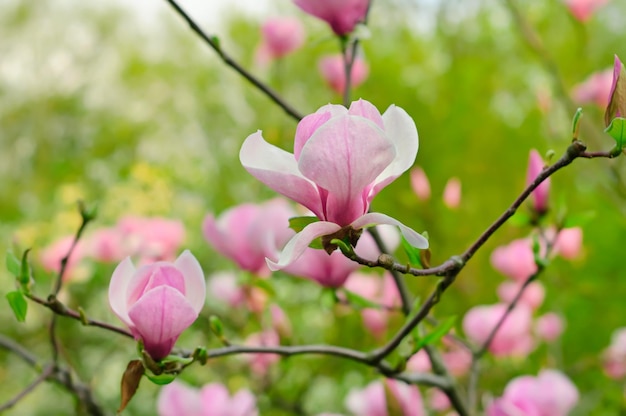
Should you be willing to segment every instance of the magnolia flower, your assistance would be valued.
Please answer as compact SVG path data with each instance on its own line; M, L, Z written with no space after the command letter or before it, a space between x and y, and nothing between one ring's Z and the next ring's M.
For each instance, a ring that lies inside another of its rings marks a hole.
M536 265L532 248L532 240L526 238L524 239L517 239L512 241L507 245L501 246L495 249L492 253L490 259L492 266L498 271L508 277L518 281L522 282L532 275L537 272L537 265Z
M579 394L574 384L562 373L556 370L542 370L537 377L529 376L520 376L510 381L505 388L503 396L490 404L485 413L489 416L509 416L516 415L549 416L566 416L574 407L579 399Z
M535 346L531 334L531 326L532 322L531 311L528 307L519 303L507 316L493 338L488 347L489 351L496 356L513 356L526 354L533 350ZM477 345L483 345L487 340L489 335L506 312L508 305L502 304L475 306L468 311L463 320L463 329L470 340Z
M588 20L597 9L605 5L609 0L565 0L566 5L574 17L579 21L584 22Z
M538 186L534 190L531 195L532 199L534 212L538 214L544 214L548 209L548 201L550 186L550 178L547 178ZM530 152L529 161L527 172L527 181L526 179L527 186L534 181L543 170L544 166L544 162L540 154L536 150L532 149Z
M613 119L619 117L623 118L626 117L626 69L619 59L617 55L614 56L614 66L612 72L612 81L608 98L608 104L605 113L605 125L609 127Z
M414 385L408 385L402 382L390 379L383 381L373 381L362 390L356 389L352 389L346 398L345 403L346 407L356 416L389 416L388 407L398 408L399 412L392 414L402 416L424 416L426 413L423 407L423 401L419 389ZM387 399L386 388L389 392L391 397L396 401L395 406L389 406Z
M262 40L256 52L257 60L262 64L273 59L281 58L293 52L298 49L303 45L305 38L304 28L298 19L287 17L282 18L274 18L266 20L261 27Z
M562 334L564 330L565 324L563 320L560 316L555 313L549 312L537 318L535 325L535 332L539 338L547 342L551 342L555 340Z
M256 353L252 354L248 354L246 358L250 365L252 371L259 376L264 376L272 365L280 360L280 355L276 354L262 353ZM273 329L269 329L262 332L253 333L246 338L245 345L253 347L276 347L280 345L280 335Z
M339 36L343 36L352 32L357 24L364 21L369 7L369 0L294 0L294 3L305 12L327 22L335 33Z
M299 123L296 131L293 155L266 142L259 131L249 136L243 144L240 153L241 163L251 174L274 190L303 205L314 213L321 220L308 225L287 243L277 262L267 260L271 270L281 269L293 262L302 255L312 241L321 236L327 252L337 249L329 241L334 238L347 239L355 246L362 229L379 224L387 224L399 227L408 242L417 248L428 248L428 242L424 237L391 217L378 213L368 213L371 201L378 192L412 166L417 153L418 137L414 122L406 112L398 107L392 105L382 116L370 102L361 100L352 103L349 110L339 105L326 105L313 114L307 116Z
M446 184L443 194L443 202L448 208L455 209L460 205L461 199L461 181L457 178L450 178Z
M161 388L157 401L158 416L258 416L255 398L249 390L245 389L240 390L231 397L226 387L219 383L206 384L202 389L195 389L177 380Z
M61 269L62 260L69 252L75 239L73 235L61 238L42 250L40 257L41 262L43 267L48 271L59 273ZM64 271L63 280L65 281L74 279L78 277L83 277L79 270L79 265L81 261L86 255L87 250L84 241L78 240L68 260Z
M545 289L541 282L535 281L527 285L518 302L524 304L534 310L539 308L543 302L545 297ZM497 293L500 300L504 303L510 303L515 299L523 284L521 281L505 281L498 286Z
M226 211L217 218L208 213L203 222L202 229L205 239L221 254L233 260L241 268L262 275L269 275L265 259L277 260L279 251L295 233L289 226L289 218L296 216L287 202L281 199L274 199L261 204L242 204Z
M431 191L430 184L428 178L422 168L416 167L411 170L410 175L410 180L412 189L415 194L419 199L424 200L428 200L431 195Z
M320 73L327 84L338 94L343 95L346 87L346 74L344 60L341 54L337 54L321 58L318 63L318 68ZM357 56L352 64L350 76L350 84L351 88L355 88L362 84L366 79L369 71L367 63L364 60Z
M575 102L580 104L593 103L603 109L608 105L611 88L611 83L613 75L613 69L608 69L602 71L594 72L583 81L575 86L572 91L572 97Z
M184 240L185 236L185 231L184 226L181 221L158 217L149 218L128 216L120 220L115 228L122 234L124 246L128 255L136 255L140 256L143 262L147 262L159 260L165 260L170 261L174 259L175 254Z
M603 367L607 376L614 379L623 379L626 375L626 326L615 330L612 335L611 339L611 343L608 348L605 349L603 353Z
M129 328L136 339L142 341L146 352L155 360L162 359L170 353L179 335L196 320L205 300L206 292L204 275L199 263L187 249L174 263L158 262L146 265L136 269L129 257L124 260L115 268L109 287L109 302L113 311Z

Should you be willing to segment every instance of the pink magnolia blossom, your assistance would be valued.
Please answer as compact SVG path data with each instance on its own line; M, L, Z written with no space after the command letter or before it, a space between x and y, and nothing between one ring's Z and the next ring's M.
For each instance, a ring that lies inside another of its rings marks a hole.
M445 336L442 340L444 348L441 354L442 359L448 370L454 377L461 377L468 373L471 366L472 360L471 352L455 343L450 341ZM428 355L424 350L420 350L407 361L407 370L418 372L430 372L432 369Z
M170 261L174 259L175 255L185 238L185 231L184 226L181 221L158 217L149 218L128 216L120 220L116 226L123 235L127 250L129 250L129 255L137 255L146 262L161 260Z
M157 401L157 411L159 416L258 416L258 411L255 398L249 390L245 389L240 390L231 397L226 387L219 383L211 383L206 385L201 389L195 389L177 380L161 388Z
M322 20L329 24L334 33L340 36L344 36L352 32L357 24L364 21L369 7L369 0L294 0L294 3L305 12Z
M626 375L626 327L616 329L612 335L611 343L607 349L603 353L603 365L605 373L611 378L616 379L623 379Z
M156 360L163 358L169 354L180 334L195 321L204 304L206 293L204 274L196 258L186 249L173 263L165 262L156 262L136 269L129 257L123 260L114 271L109 288L109 302L113 311L129 328L136 339L142 341L145 349Z
M350 291L355 293L364 298L378 304L383 308L390 308L399 307L401 302L399 293L391 275L387 272L382 276L354 272L349 277L345 284L345 288ZM364 325L371 333L378 337L382 336L386 330L390 311L385 309L366 308L361 311Z
M445 205L449 208L453 209L457 208L460 204L461 200L461 181L457 178L450 178L446 184L444 189L443 196L443 201Z
M550 186L550 177L541 183L531 194L532 206L535 212L539 214L544 214L548 209L548 202ZM532 149L530 152L527 174L526 184L528 185L533 182L542 171L544 167L544 162L542 157L536 150Z
M608 70L599 71L592 74L583 81L575 86L572 91L572 97L575 102L580 104L593 103L602 109L605 109L609 103L611 88L613 77L613 69L606 69Z
M419 389L414 385L408 385L402 382L391 379L386 379L383 381L374 381L369 384L363 389L352 389L346 398L345 404L347 409L356 416L389 416L385 390L387 388L401 409L400 416L424 416L427 414L423 406L423 401Z
M571 260L578 258L581 254L582 250L583 230L579 227L573 227L560 230L556 238L553 249L555 254L559 255L564 258Z
M549 312L537 318L535 325L535 332L537 336L547 342L551 342L555 340L560 337L564 330L565 324L563 320L560 316L555 313Z
M246 293L244 288L238 284L235 273L227 271L217 272L210 275L207 282L208 286L208 292L213 299L224 302L231 307L237 307L242 305L246 299Z
M519 301L519 302L528 306L533 310L535 310L541 306L545 297L545 287L539 282L535 281L530 283L525 289ZM508 304L511 303L521 288L523 283L518 281L507 281L500 284L497 289L498 296L501 301Z
M511 241L508 245L500 246L493 251L490 258L492 266L498 271L508 277L518 281L523 282L537 271L537 267L534 259L534 255L532 249L532 241L529 239L518 239Z
M260 376L264 376L273 364L279 361L281 355L265 353L254 353L248 355L247 359L250 365L251 370L256 374ZM245 341L245 345L253 347L275 347L280 345L280 338L278 333L275 330L271 329L262 332L254 333L248 336Z
M626 69L617 55L614 56L614 63L611 87L609 95L609 101L605 111L604 120L607 127L611 126L613 119L620 117L626 117L626 99L625 95L626 85Z
M518 304L508 315L496 333L488 348L490 352L496 356L518 356L526 354L533 350L535 346L531 334L531 327L532 319L530 309L522 304ZM468 338L477 345L483 345L487 340L489 335L504 314L508 305L502 304L475 306L468 311L463 320L463 328Z
M588 21L595 11L606 4L609 0L565 0L566 5L574 17L578 20L582 22Z
M290 338L292 334L292 327L289 319L283 309L279 306L273 303L270 307L270 311L272 326L276 332L283 338Z
M431 195L431 191L430 184L428 178L422 168L416 167L411 170L410 175L411 186L413 191L418 198L422 200L428 200Z
M346 87L346 74L342 55L337 54L323 57L319 60L318 67L319 71L323 78L330 88L338 94L343 95ZM367 63L361 58L357 56L352 65L350 79L350 84L351 88L355 88L361 85L367 78L369 71Z
M295 233L289 226L289 218L294 217L295 213L286 201L277 198L261 204L242 204L226 211L217 218L208 213L203 222L202 229L205 239L221 254L233 260L241 268L265 276L269 274L265 259L277 260L279 251Z
M431 388L428 392L428 401L430 409L435 410L439 412L443 412L449 409L451 405L450 401L445 393L441 390L437 388Z
M566 416L575 406L579 399L579 394L574 384L562 373L556 370L547 369L541 371L537 377L529 376L523 376L512 379L506 386L502 397L491 403L486 412L488 416L514 416L518 415L533 416Z
M125 235L116 227L99 228L87 238L90 254L96 261L108 263L111 262L119 262L127 256L135 254L130 252L125 245Z
M61 238L42 250L40 257L41 263L45 270L56 273L60 273L62 259L68 254L75 237L72 235ZM67 262L63 278L66 281L77 277L78 265L85 256L87 250L83 241L79 240Z
M293 52L298 49L303 45L305 38L305 33L304 28L298 19L290 17L283 17L281 18L272 18L265 21L261 28L262 39L256 53L257 61L261 64L265 64L271 60L281 58Z
M349 110L339 105L326 105L313 114L307 116L298 124L294 145L294 155L266 142L259 131L249 136L241 147L240 156L241 163L251 174L274 190L300 203L310 210L321 220L308 225L287 243L277 262L269 260L268 264L272 270L278 270L292 263L304 253L315 238L332 235L339 238L349 238L354 244L358 234L357 230L380 224L394 225L399 228L409 243L418 248L426 248L429 244L424 237L391 217L378 213L369 213L370 202L379 191L412 166L418 147L418 137L414 122L404 110L392 105L382 116L372 104L363 100L352 103Z

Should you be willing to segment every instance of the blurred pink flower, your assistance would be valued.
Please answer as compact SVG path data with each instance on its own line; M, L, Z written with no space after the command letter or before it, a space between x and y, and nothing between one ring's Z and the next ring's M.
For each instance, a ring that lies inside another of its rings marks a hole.
M141 263L147 263L160 260L170 261L175 258L176 253L184 240L185 236L185 231L184 226L181 221L157 217L148 218L144 217L127 216L123 218L117 223L116 228L122 235L122 244L126 255L139 256Z
M534 274L537 270L532 249L532 242L529 238L512 240L508 245L500 246L493 251L490 258L492 266L499 272L508 277L521 282L525 281L529 277Z
M486 412L487 416L513 416L517 415L534 416L566 416L575 406L579 399L579 393L574 384L560 371L547 369L541 371L537 377L523 376L515 378L508 383L501 398L497 399L489 405Z
M263 276L269 275L269 270L266 263L266 257L272 260L277 260L279 251L295 233L289 226L289 218L297 215L285 200L277 198L261 204L245 204L239 205L224 212L216 219L212 214L208 214L203 221L202 229L205 239L221 254L233 260L241 268Z
M555 340L560 337L564 330L565 325L563 320L560 316L555 313L549 312L537 318L535 325L535 332L539 338L547 342L551 342Z
M323 57L319 60L318 67L319 71L323 78L330 88L338 94L343 95L346 85L344 62L342 55L338 54ZM367 78L369 71L367 63L361 58L357 56L352 64L350 84L351 88L356 88L362 84Z
M443 196L443 202L448 208L455 209L460 205L461 199L461 181L457 178L450 178L446 184L444 189Z
M529 284L524 291L519 301L521 303L525 304L533 310L535 310L541 306L545 297L545 288L540 282L534 281ZM511 303L521 288L523 283L519 281L507 281L500 284L497 289L497 293L500 300L504 303Z
M613 332L610 345L603 353L603 364L604 370L607 376L614 379L623 379L626 375L626 327L622 327L617 329Z
M431 388L428 392L428 398L429 408L436 411L441 412L445 411L451 407L450 401L446 395L443 391L437 388Z
M265 353L254 353L247 356L249 364L252 371L259 376L264 376L272 365L280 360L280 355ZM266 330L262 332L254 333L248 336L245 341L245 345L256 347L275 347L280 345L280 338L277 332L273 330Z
M305 33L304 28L298 19L291 17L270 18L264 22L261 28L262 39L256 53L257 62L262 65L267 64L270 60L282 58L298 49L303 45L305 38Z
M86 241L89 248L88 250L90 254L96 261L108 263L111 262L118 262L125 258L126 256L133 255L124 245L124 236L118 228L114 227L110 227L106 228L100 228L87 237Z
M397 402L402 412L397 416L424 416L427 414L424 409L421 395L419 389L414 385L408 385L402 382L391 379L385 379L384 382L379 380L372 382L362 389L352 389L346 398L345 403L346 408L356 416L389 416L386 398L385 387L388 388L391 394Z
M382 116L370 102L360 100L352 103L349 110L339 105L326 105L313 114L304 117L297 126L293 154L265 142L260 131L249 136L243 144L240 153L240 160L245 169L269 187L303 205L314 213L321 220L308 225L291 239L284 248L277 262L268 260L268 264L273 271L284 268L302 256L311 242L320 237L348 238L355 245L360 230L374 225L387 224L398 227L409 243L418 248L426 248L429 244L423 236L387 215L369 212L370 203L376 194L399 176L413 164L418 148L418 137L414 122L406 112L392 105ZM324 248L332 252L333 248L328 242Z
M574 17L578 20L582 22L588 21L595 11L606 4L609 0L564 0L566 5Z
M369 0L294 0L294 3L305 12L322 20L329 24L334 33L340 36L344 36L352 32L357 24L364 21L369 7Z
M236 274L229 271L223 271L214 273L208 277L207 283L209 296L218 301L224 302L231 307L237 307L243 304L246 299L246 293L244 288L238 284Z
M550 178L547 178L532 192L531 197L533 210L538 214L543 214L547 212L548 208L550 184ZM527 174L527 178L526 182L527 186L534 181L544 168L544 162L542 157L536 150L532 149L530 152Z
M164 262L156 262L136 269L129 257L118 265L113 274L109 288L109 302L113 311L129 328L136 339L142 341L145 349L156 360L162 359L169 354L180 334L195 321L204 304L206 293L204 274L196 258L186 249L174 263Z
M206 385L201 389L195 389L176 379L175 381L161 388L157 401L157 411L159 416L258 416L258 411L256 405L256 399L249 390L245 389L240 390L231 397L226 387L219 383L211 383Z
M579 227L574 227L570 228L563 228L559 233L554 244L554 253L564 258L571 260L577 258L581 255L582 250L583 230Z
M491 353L496 356L522 356L533 350L535 346L531 334L531 327L532 319L530 309L522 304L518 304L508 315L492 340L488 348ZM491 332L506 311L508 305L500 304L478 306L471 308L466 314L463 320L463 328L468 338L474 343L483 346Z
M382 277L377 275L354 272L349 277L344 287L349 291L380 305L384 308L391 308L398 307L401 301L399 293L391 275L387 271ZM382 336L387 328L387 323L390 311L386 309L364 308L361 312L363 320L364 326L373 334L378 337Z
M606 108L609 102L613 77L613 69L607 69L607 70L596 72L592 74L583 81L575 86L572 91L572 97L575 102L579 104L594 103L602 109Z
M430 184L428 178L422 168L416 167L411 170L410 175L410 180L412 189L415 194L419 199L424 200L428 200L431 195L431 191Z
M452 375L456 377L461 377L469 371L472 360L471 352L445 337L442 340L444 347L441 353L442 360ZM430 372L432 369L428 355L424 350L420 350L407 361L407 370L417 372Z
M292 334L292 329L291 324L289 319L281 307L273 303L270 307L270 311L272 326L276 332L280 337L285 338L290 338Z
M62 259L68 254L75 237L71 235L62 238L54 242L50 245L46 247L41 251L40 258L43 267L46 271L60 273ZM76 278L77 266L85 256L87 251L83 240L79 240L76 246L68 260L62 280L67 281Z

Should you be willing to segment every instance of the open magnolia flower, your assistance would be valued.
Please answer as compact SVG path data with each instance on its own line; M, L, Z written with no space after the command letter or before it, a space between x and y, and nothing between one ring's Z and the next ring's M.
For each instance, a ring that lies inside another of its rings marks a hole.
M187 249L173 263L165 262L155 262L136 269L129 257L122 261L114 271L109 288L109 302L113 311L129 328L136 339L142 341L145 349L153 359L158 360L168 356L180 334L196 320L205 300L206 292L204 275L200 265L194 256Z
M268 260L269 269L278 270L290 264L302 255L311 242L321 236L326 251L332 252L336 247L328 243L335 238L349 241L354 247L362 229L379 224L387 224L397 226L409 243L418 248L428 248L428 242L423 236L387 215L368 212L372 200L377 193L412 166L418 150L418 134L413 120L402 108L391 105L383 115L368 101L360 100L352 103L349 109L339 105L327 105L302 119L296 130L293 155L266 142L259 131L249 136L243 144L240 153L240 160L245 169L262 182L277 192L303 205L313 212L321 220L308 225L287 243L277 262Z

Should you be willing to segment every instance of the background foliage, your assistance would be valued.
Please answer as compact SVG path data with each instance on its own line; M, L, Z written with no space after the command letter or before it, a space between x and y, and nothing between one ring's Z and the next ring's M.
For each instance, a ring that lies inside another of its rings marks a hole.
M201 238L200 223L206 212L218 213L235 204L266 199L274 195L244 171L238 160L239 147L247 135L261 128L266 138L290 151L295 123L217 59L164 5L161 19L152 26L137 25L135 17L114 7L93 9L80 2L3 1L0 12L0 249L33 247L34 259L49 242L74 232L80 221L74 204L78 198L99 205L98 225L111 225L124 214L161 215L184 220L188 244L208 273L235 267L214 253ZM394 102L414 117L421 138L417 163L430 177L434 198L420 202L410 190L407 174L385 189L373 204L376 211L388 213L416 229L429 231L434 265L463 250L522 191L529 148L562 153L571 138L571 88L592 72L610 67L614 53L626 57L623 19L626 3L613 0L584 25L573 19L559 0L519 2L521 11L541 37L546 54L543 58L529 48L504 1L375 1L370 16L371 38L362 44L371 76L352 96L366 98L382 110ZM559 345L537 350L526 361L493 361L481 387L498 395L509 378L553 364L562 367L583 394L576 414L615 415L623 400L623 385L602 375L599 356L615 327L624 326L623 248L626 199L623 160L578 162L553 177L553 213L566 212L568 218L592 218L584 223L585 257L570 264L557 259L541 277L548 290L544 309L562 313L569 325ZM257 394L262 414L312 414L323 411L341 411L346 391L375 377L372 370L335 358L299 357L284 360L263 379L251 377L245 361L233 356L190 368L182 377L198 385L216 379L235 389L247 385ZM325 88L315 68L319 57L338 48L324 25L302 16L289 2L281 2L272 13L300 15L308 26L308 46L269 70L253 69L259 22L236 15L215 30L225 49L271 84L304 114L341 99ZM317 285L278 274L270 280L277 302L287 311L295 330L294 343L324 342L358 348L375 345L372 337L362 329L358 313L322 303ZM117 409L119 377L135 349L134 344L62 319L64 354L109 410ZM502 278L489 264L489 253L497 246L529 232L508 224L477 254L435 310L436 317L460 316L474 304L496 303L495 288ZM70 305L81 305L94 317L117 323L107 304L106 289L114 265L88 264L87 279L70 284L63 296ZM208 331L208 315L216 312L224 319L229 336L239 340L262 325L245 310L228 311L210 300L200 320L181 339L179 345L220 345ZM50 351L44 325L49 313L31 304L26 324L17 324L6 303L0 309L2 330L45 358ZM7 414L70 414L73 399L47 383ZM32 370L0 349L0 402L6 401L32 380ZM594 149L610 149L612 140L602 133L602 110L585 105L583 138ZM145 381L126 414L153 415L157 387ZM461 178L464 200L457 210L446 209L439 198L449 177ZM409 279L413 293L428 293L435 281ZM37 269L37 289L46 294L53 276ZM14 286L4 270L0 274L2 298ZM549 97L550 105L542 111L537 97Z

